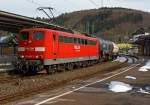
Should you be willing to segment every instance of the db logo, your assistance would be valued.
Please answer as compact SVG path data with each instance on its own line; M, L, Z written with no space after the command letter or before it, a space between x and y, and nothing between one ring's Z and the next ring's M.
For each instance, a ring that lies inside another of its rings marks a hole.
M79 50L80 48L80 46L78 45L74 45L74 49Z
M80 46L78 45L74 45L74 49L79 52L80 52Z

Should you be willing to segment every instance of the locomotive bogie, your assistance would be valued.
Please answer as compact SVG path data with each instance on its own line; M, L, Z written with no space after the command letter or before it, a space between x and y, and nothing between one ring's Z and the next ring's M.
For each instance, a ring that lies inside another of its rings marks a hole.
M32 60L18 59L18 61L14 64L18 72L22 74L35 74L41 70L43 70L43 62L40 60Z

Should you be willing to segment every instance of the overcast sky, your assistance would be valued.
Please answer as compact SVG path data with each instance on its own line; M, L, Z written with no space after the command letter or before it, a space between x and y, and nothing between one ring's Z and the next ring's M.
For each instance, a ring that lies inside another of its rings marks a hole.
M53 10L55 16L60 15L62 13L69 12L86 9L98 8L102 7L102 4L106 7L122 7L136 9L148 12L150 12L150 0L103 0L103 3L102 2L102 0L0 0L0 10L14 13L26 16L33 17L39 16L41 17L45 17L45 15L41 12L37 11L37 8L41 6L49 6L55 8L54 12ZM95 2L92 2L93 1Z

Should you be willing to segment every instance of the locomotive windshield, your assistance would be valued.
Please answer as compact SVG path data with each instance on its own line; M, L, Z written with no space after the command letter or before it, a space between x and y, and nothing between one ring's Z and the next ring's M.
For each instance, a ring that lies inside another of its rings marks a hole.
M42 32L34 32L33 35L33 40L40 40L44 38L44 33Z
M21 32L20 37L21 40L29 40L29 32Z

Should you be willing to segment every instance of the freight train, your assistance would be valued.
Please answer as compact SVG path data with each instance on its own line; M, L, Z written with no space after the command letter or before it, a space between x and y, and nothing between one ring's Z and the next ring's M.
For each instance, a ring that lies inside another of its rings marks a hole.
M29 73L36 73L40 71L41 70L45 70L48 74L60 69L70 70L74 68L75 67L83 67L97 63L101 60L103 59L107 60L113 57L114 53L114 49L116 46L114 47L115 44L113 42L104 40L103 39L90 37L85 35L66 32L55 30L43 28L32 28L30 29L24 29L19 32L18 37L18 51L17 53L18 59L15 63L16 70L24 74ZM118 52L116 51L115 51L116 54Z

